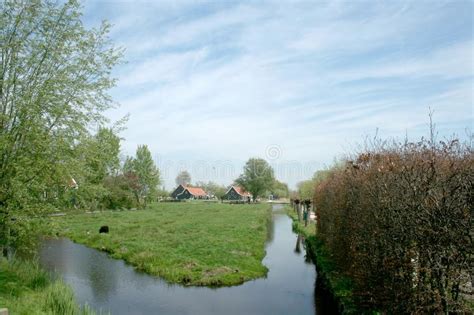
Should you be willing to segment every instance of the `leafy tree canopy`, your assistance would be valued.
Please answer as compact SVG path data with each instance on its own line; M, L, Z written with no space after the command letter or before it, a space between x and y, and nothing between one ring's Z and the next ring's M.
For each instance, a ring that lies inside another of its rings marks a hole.
M311 179L309 180L302 181L297 184L297 186L298 194L300 199L312 199L314 194L315 188L315 182Z
M236 184L241 185L244 189L252 194L254 199L263 196L264 193L271 190L273 186L275 180L273 168L263 159L258 158L251 158L245 163L243 174L236 180Z
M78 145L90 138L92 127L105 123L104 111L112 106L113 102L107 92L116 82L110 75L113 67L120 61L121 50L115 48L108 38L109 24L104 23L98 28L86 29L81 20L81 9L78 1L72 0L64 2L34 0L30 1L5 0L0 3L0 214L0 237L5 245L18 245L21 240L20 235L26 235L30 220L19 220L23 216L35 215L52 205L44 202L51 190L58 194L67 189L72 176L80 177L86 171L78 161L83 148ZM108 161L107 165L95 165L101 174L115 162ZM103 137L99 131L98 138Z
M289 192L288 185L285 183L275 180L275 181L271 190L271 194L275 197L273 198L288 198L289 196Z
M137 185L133 188L138 203L141 203L145 206L157 193L158 186L160 183L160 173L153 160L151 153L146 145L139 145L136 151L136 158L129 157L128 156L124 164L124 173L129 173L129 175L134 175L137 179Z

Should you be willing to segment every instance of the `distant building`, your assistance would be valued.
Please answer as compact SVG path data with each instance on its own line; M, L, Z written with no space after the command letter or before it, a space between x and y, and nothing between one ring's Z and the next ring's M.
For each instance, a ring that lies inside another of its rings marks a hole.
M209 196L208 195L202 188L198 187L192 187L181 185L180 185L172 192L171 197L174 199L205 199Z
M223 197L224 200L246 201L250 200L252 199L252 195L241 187L237 186L231 186L224 196Z

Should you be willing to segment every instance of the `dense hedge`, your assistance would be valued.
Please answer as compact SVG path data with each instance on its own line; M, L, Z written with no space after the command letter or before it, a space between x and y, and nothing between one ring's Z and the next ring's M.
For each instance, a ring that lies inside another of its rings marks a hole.
M329 251L338 269L354 281L354 299L361 310L377 310L390 313L445 313L466 310L461 288L469 282L469 272L473 270L473 218L474 160L471 145L461 143L457 140L436 143L432 140L423 139L416 143L391 143L379 142L331 170L329 176L317 185L314 199L318 217L317 236Z

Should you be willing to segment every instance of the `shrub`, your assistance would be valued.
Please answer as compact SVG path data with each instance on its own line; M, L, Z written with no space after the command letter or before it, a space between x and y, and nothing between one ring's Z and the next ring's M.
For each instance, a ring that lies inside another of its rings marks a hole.
M331 170L326 178L317 185L314 198L318 219L317 233L334 259L337 268L353 279L355 300L363 311L373 309L391 313L443 313L463 311L464 307L459 288L466 283L472 263L473 249L471 230L473 226L474 156L470 143L464 144L455 139L444 142L434 142L433 137L414 143L406 141L402 143L377 141L362 152L346 160L345 165Z
M131 186L132 185L131 180L129 177L122 175L116 176L110 176L105 179L104 185L108 192L102 200L102 207L108 209L133 208L138 206L135 195L133 194Z

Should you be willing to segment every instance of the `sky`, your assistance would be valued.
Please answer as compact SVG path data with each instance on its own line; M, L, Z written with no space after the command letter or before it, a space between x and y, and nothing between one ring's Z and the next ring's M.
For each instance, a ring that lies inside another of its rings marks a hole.
M294 188L299 181L310 178L315 171L329 166L337 159L353 152L367 137L400 138L418 139L429 134L429 113L432 109L439 139L457 134L464 139L473 128L474 90L473 1L282 1L112 1L90 0L84 2L84 24L88 27L97 27L103 19L113 24L110 37L115 44L125 49L124 60L113 72L118 81L110 93L119 106L105 113L113 122L129 114L127 129L121 133L123 155L132 155L140 144L147 144L160 170L164 187L169 190L175 186L175 178L180 170L189 170L193 181L212 181L229 186L239 175L246 160L252 157L263 157L274 167L277 178Z

